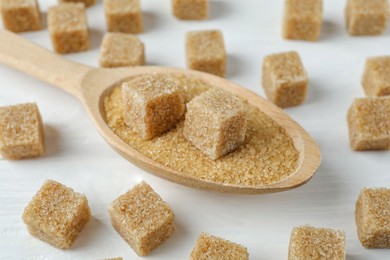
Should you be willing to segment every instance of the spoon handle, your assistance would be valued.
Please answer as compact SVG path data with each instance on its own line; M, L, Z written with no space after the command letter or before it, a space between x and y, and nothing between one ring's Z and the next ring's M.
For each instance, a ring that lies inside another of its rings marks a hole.
M78 63L67 60L61 56L51 52L35 44L30 42L15 34L4 30L0 30L0 63L7 65L60 88L80 99L82 98L81 83L86 74L92 70L92 68Z

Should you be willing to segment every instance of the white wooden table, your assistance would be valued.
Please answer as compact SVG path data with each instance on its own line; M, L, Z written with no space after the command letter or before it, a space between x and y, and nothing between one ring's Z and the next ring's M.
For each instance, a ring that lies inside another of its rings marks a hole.
M343 16L345 1L333 0L325 1L324 24L321 40L315 43L286 41L281 38L281 24L283 1L253 0L211 0L211 19L203 22L185 22L177 20L171 15L169 0L142 0L146 32L140 36L146 46L147 65L185 67L184 46L185 31L217 28L223 30L227 50L229 54L227 78L262 95L264 91L260 87L261 67L263 56L279 51L298 50L310 77L310 91L307 101L301 106L285 110L305 128L321 146L323 162L315 177L307 184L292 191L267 195L246 196L212 193L185 187L155 177L125 161L106 144L94 128L80 103L74 98L61 91L12 69L0 65L0 106L33 101L38 103L45 124L46 154L42 159L13 162L0 160L0 259L98 259L122 255L126 259L138 259L136 255L111 227L107 209L110 202L142 180L147 181L171 205L176 215L176 234L151 254L147 259L187 259L200 232L206 232L240 243L248 248L251 259L287 259L290 231L295 226L307 224L344 230L347 236L347 258L352 260L375 259L390 259L390 250L366 250L360 244L357 238L353 207L362 187L390 187L390 152L352 152L349 146L346 119L346 112L353 99L364 95L360 82L365 58L369 56L389 54L390 29L383 36L352 38L345 33ZM50 177L88 196L93 217L69 251L58 250L30 236L21 220L23 209L44 181ZM102 1L98 0L97 4L88 10L92 44L91 51L65 56L70 59L94 66L98 64L100 42L106 29ZM20 35L51 50L47 29ZM43 12L57 1L40 1Z

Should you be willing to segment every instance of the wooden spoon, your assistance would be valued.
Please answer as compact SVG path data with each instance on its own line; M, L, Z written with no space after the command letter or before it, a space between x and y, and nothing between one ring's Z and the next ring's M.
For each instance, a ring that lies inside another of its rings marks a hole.
M309 181L319 167L321 159L320 150L314 140L308 135L304 129L280 109L252 92L222 78L205 73L194 71L170 68L152 67L144 67L108 69L94 68L69 61L58 55L50 52L10 32L0 30L0 62L22 71L62 89L78 98L85 106L101 135L121 156L140 167L160 177L188 186L215 191L235 193L267 193L283 191L297 187ZM298 166L295 172L286 179L271 185L257 186L233 185L221 184L188 176L159 163L145 156L119 138L107 125L104 119L103 104L104 97L109 93L111 89L127 79L144 73L180 73L190 77L198 78L214 86L219 87L245 99L252 105L258 108L281 126L292 139L295 147L300 152Z

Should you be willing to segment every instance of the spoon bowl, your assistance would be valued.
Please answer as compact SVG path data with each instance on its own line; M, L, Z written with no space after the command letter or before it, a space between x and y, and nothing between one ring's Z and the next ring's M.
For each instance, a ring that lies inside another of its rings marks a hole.
M214 191L234 193L250 193L255 194L277 192L291 189L302 185L310 180L320 165L321 157L319 147L303 128L279 108L252 92L240 86L222 78L201 72L181 69L160 67L130 67L112 69L94 68L64 59L62 56L52 53L10 32L0 30L0 63L8 65L49 83L62 89L78 98L85 106L97 129L109 145L123 157L141 168L158 176L183 185ZM268 185L257 186L222 184L189 176L155 161L139 152L116 135L110 127L106 124L104 112L104 98L109 95L112 89L130 78L150 73L179 74L187 77L199 79L208 84L220 88L244 99L251 105L259 109L285 130L286 134L292 139L295 149L300 153L296 169L289 177L278 182Z

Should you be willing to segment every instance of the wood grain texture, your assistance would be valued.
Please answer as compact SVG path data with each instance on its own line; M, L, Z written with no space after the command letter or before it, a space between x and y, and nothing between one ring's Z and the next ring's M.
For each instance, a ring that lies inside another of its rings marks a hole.
M216 76L201 72L171 68L155 67L144 67L107 69L93 68L65 60L61 56L53 54L9 32L0 31L0 41L4 43L0 49L0 62L15 68L63 89L81 100L100 133L109 145L127 160L148 171L158 176L187 186L220 192L237 193L266 193L277 192L295 188L309 181L319 167L321 159L319 147L303 128L280 109L254 93L238 85ZM251 105L258 108L281 126L292 139L295 147L300 152L297 170L287 178L272 185L255 186L223 184L189 176L155 161L140 153L117 136L107 125L103 117L102 106L104 98L112 87L116 86L128 78L149 73L183 74L189 77L199 78L205 82L241 97Z

